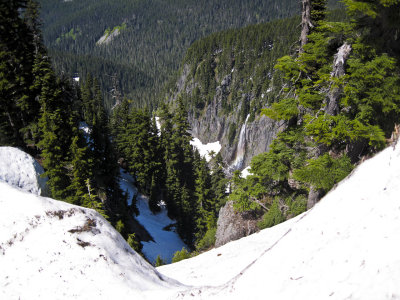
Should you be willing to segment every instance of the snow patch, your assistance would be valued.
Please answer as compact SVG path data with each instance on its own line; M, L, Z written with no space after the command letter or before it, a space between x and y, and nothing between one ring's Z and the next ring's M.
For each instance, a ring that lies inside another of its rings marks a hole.
M221 145L219 141L217 141L212 143L204 144L197 138L193 138L193 140L189 143L193 146L198 150L201 156L206 158L207 162L211 160L211 156L210 153L214 152L214 154L216 154L220 152L222 146Z
M244 178L248 178L246 177L253 174L250 172L251 167L249 166L247 167L241 171L241 177Z
M16 148L10 147L0 147L0 180L23 190L34 194L47 196L49 193L46 183L48 179L41 176L44 172L44 170L34 158L28 154Z

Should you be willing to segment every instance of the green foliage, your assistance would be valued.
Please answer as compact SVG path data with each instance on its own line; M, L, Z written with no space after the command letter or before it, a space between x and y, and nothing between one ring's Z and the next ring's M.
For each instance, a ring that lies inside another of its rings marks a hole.
M225 205L227 197L226 192L228 182L228 178L226 178L223 166L223 162L222 157L220 151L214 158L212 162L211 173L211 180L212 190L214 194L215 204L215 212L218 212L223 205Z
M267 213L263 216L263 220L258 223L258 227L261 229L268 228L276 225L282 222L286 219L279 206L279 201L277 197L273 202Z
M184 248L183 247L180 251L176 251L172 259L172 263L175 263L180 261L191 257L190 253Z
M108 108L111 108L113 100L108 92L113 88L112 80L108 75L117 75L119 83L118 87L125 96L135 100L134 105L142 108L149 105L149 101L158 102L159 97L154 96L160 93L170 75L177 71L177 67L193 42L212 33L231 28L240 28L250 24L264 23L277 18L289 17L298 11L298 5L292 1L262 0L243 1L235 0L198 0L176 1L151 0L145 1L117 0L110 5L109 0L59 1L40 0L43 10L41 15L44 25L44 38L54 62L57 72L72 75L76 73L85 78L90 73L98 78ZM105 32L107 28L111 30L117 28L126 24L126 30L111 43L104 46L97 46L96 42ZM69 33L72 28L76 40L60 37Z
M56 44L60 43L62 39L73 39L71 40L76 41L77 37L80 35L82 35L82 33L79 27L77 27L76 32L74 28L71 28L69 32L61 34L61 36L56 39Z
M82 206L96 210L96 211L106 219L110 219L106 212L104 208L104 204L99 200L98 196L94 194L94 191L90 184L90 182L88 178L85 183L86 183L87 189L87 194L84 195L83 198Z
M108 28L104 31L103 37L104 35L107 39L109 35L118 30L120 32L126 29L127 26L126 23L122 23L124 24L116 26L112 29Z
M233 189L232 193L228 197L229 200L233 201L233 206L235 210L240 212L245 211L254 210L258 210L261 208L259 199L263 199L268 192L267 186L262 182L262 178L256 175L249 176L245 179L240 177L240 171L235 171L231 183Z
M254 175L245 180L234 178L234 190L230 197L240 209L252 209L251 199L260 199L278 195L259 226L264 227L271 226L306 210L306 196L310 187L325 193L351 172L355 163L364 155L381 149L385 144L385 138L389 137L394 125L399 119L399 66L394 56L399 56L392 50L397 49L393 39L394 30L398 30L399 26L388 20L400 11L400 3L393 1L386 4L380 1L346 1L349 13L353 19L345 18L344 22L322 22L324 11L311 12L317 26L309 36L303 52L297 55L281 57L275 67L277 82L283 82L280 96L263 111L267 116L285 123L286 127L271 144L269 152L254 157L251 163L251 170ZM332 64L339 49L345 43L352 46L349 57L344 61L344 74L332 72L340 63ZM258 183L265 189L257 198L252 190ZM378 31L384 28L388 31L384 35L388 42L381 41ZM281 208L278 202L278 197L287 201ZM325 3L316 1L314 5L323 7Z
M196 250L201 252L209 249L215 245L216 237L216 232L217 228L215 227L211 227L213 228L209 228L202 238L202 239L199 240L196 246Z
M288 218L292 218L306 211L307 209L307 198L303 195L297 195L293 201L291 198L289 198L285 201L289 208L286 214Z
M158 267L166 264L166 261L162 259L160 255L158 255L155 262L155 267Z
M125 226L122 220L118 220L115 226L115 228L120 234L124 234L123 233L125 229Z
M287 120L287 121L297 116L299 112L294 98L286 98L279 102L272 103L271 107L269 110L268 108L263 110L263 114L264 114L270 118L276 120Z
M299 181L308 183L315 187L319 189L330 190L333 186L335 184L344 178L352 171L353 167L351 163L349 158L345 155L339 158L334 159L327 153L313 160L308 160L306 166L303 167L294 171L294 178Z
M133 233L128 235L127 243L128 243L130 247L138 253L140 253L143 246L141 244L137 239L135 234Z

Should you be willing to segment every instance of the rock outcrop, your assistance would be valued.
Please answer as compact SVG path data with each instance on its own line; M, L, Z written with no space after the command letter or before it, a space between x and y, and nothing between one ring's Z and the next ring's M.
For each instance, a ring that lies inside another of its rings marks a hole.
M248 118L240 124L238 120L240 119L239 113L240 107L230 114L226 114L222 113L222 104L223 98L229 94L231 79L230 75L223 78L220 85L216 89L216 93L212 102L206 108L201 116L197 116L192 112L189 113L188 120L191 126L192 135L200 140L204 144L212 142L219 141L222 147L221 154L229 171L233 171L237 169L241 170L248 166L253 156L265 152L269 151L269 146L278 133L283 127L283 123L275 121L263 115L256 116L253 120L247 122ZM229 141L229 132L232 124L236 127L236 132L233 141ZM186 86L186 92L191 92L190 84ZM182 92L182 83L181 86L180 92ZM180 78L180 83L183 79L184 78ZM248 95L250 101L251 95Z
M222 207L219 213L219 217L217 223L216 241L215 246L218 247L223 245L231 241L236 240L249 235L258 231L257 223L260 219L262 214L252 211L239 213L234 211L233 202L229 201L224 207Z
M111 33L105 34L95 43L98 45L104 45L108 44L115 38L120 34L120 30L117 28L118 29L114 29Z

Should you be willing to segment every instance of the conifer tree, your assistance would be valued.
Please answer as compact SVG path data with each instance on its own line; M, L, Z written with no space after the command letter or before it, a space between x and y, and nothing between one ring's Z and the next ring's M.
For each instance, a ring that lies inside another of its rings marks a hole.
M281 201L274 201L274 210L278 213L277 204L308 195L309 208L336 183L347 175L362 156L376 151L382 148L400 114L400 99L398 91L400 84L399 69L395 59L386 54L382 54L382 42L371 38L371 33L376 32L372 20L382 21L381 16L390 13L384 9L390 7L394 13L399 9L399 1L381 2L347 1L348 11L354 18L350 23L346 22L327 23L319 20L317 29L308 34L307 41L299 55L293 57L285 56L278 61L276 68L286 80L285 96L273 103L264 111L270 118L286 121L286 129L272 142L269 152L253 158L251 166L254 175L239 183L232 196L245 208L251 207L251 199L261 199L279 195Z
M35 103L35 96L29 89L32 82L33 52L33 46L32 33L29 27L21 15L25 11L28 1L20 0L18 1L1 1L0 6L1 15L0 26L0 113L0 142L4 144L15 145L24 147L24 134L28 126L32 126L33 121L37 121L37 117L38 107ZM32 138L29 135L27 139Z
M69 174L71 182L67 189L69 195L66 200L71 203L78 205L84 205L84 198L88 192L87 181L91 178L90 169L91 171L90 162L88 160L86 150L87 152L87 146L79 147L79 138L80 137L76 136L72 139L72 143L70 148L71 162L70 167L70 174Z
M195 155L196 160L195 163L196 167L195 170L196 174L195 187L195 196L197 201L195 211L196 215L196 240L199 240L203 237L207 230L215 226L217 213L216 212L216 199L212 186L210 171L208 167L207 162L204 158L200 158L200 157L196 150Z

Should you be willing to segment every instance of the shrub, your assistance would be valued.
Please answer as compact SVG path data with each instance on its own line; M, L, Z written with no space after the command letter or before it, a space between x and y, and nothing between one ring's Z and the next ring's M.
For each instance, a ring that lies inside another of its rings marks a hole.
M138 240L137 241L136 237L134 233L130 234L128 236L127 242L131 248L135 250L136 252L140 253L142 246Z
M268 212L264 215L263 220L258 223L258 225L261 229L268 228L283 222L285 219L284 215L280 209L279 204L278 198L276 198L270 208Z
M183 247L182 250L179 251L179 250L175 252L173 257L172 259L172 263L178 262L180 261L191 257L190 253Z
M162 259L160 255L158 255L155 262L155 267L158 267L166 264L166 261Z
M216 227L211 227L213 228L209 228L203 237L198 243L196 247L196 250L199 251L206 250L214 246L216 239Z

